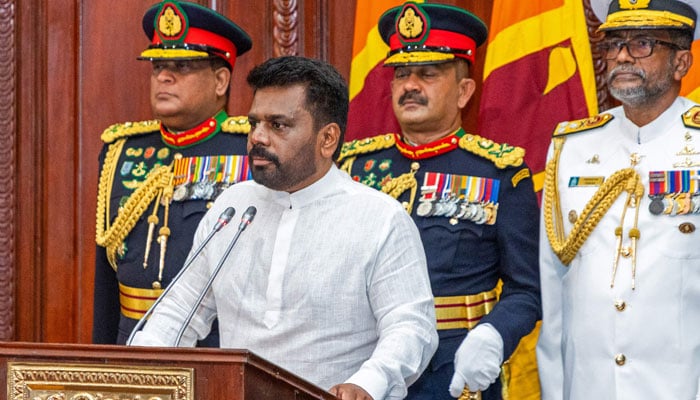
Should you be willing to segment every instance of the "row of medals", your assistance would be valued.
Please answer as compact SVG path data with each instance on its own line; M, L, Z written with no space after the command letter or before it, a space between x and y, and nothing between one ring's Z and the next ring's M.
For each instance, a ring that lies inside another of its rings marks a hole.
M224 182L218 182L206 180L204 181L184 183L174 188L173 197L173 201L196 200L214 200L216 197L231 184Z
M661 194L649 195L651 202L649 206L650 213L654 215L671 215L700 214L700 193L663 193ZM688 168L700 166L700 164L693 161L692 157L700 154L692 145L693 137L690 132L686 132L684 136L686 144L682 150L676 153L676 156L686 156L683 161L674 163L674 168Z
M673 193L669 194L648 195L652 202L649 205L649 212L654 215L659 215L663 214L672 216L676 215L695 214L700 214L700 193Z
M497 209L497 205L489 202L470 202L453 195L444 198L436 199L426 199L424 195L419 199L420 203L416 210L416 214L421 217L445 217L472 221L477 224L482 224L494 219Z

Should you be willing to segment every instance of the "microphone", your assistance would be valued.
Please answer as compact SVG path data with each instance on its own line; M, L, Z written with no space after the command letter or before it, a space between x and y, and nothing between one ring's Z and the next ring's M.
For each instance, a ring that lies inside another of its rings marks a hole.
M186 328L189 324L204 297L212 285L214 280L217 276L235 244L237 242L240 235L252 222L256 214L257 210L254 206L249 206L244 213L239 224L238 229L229 245L211 275L205 286L200 293L190 312L183 323L175 339L174 347L178 347Z
M170 290L179 279L180 277L189 267L196 258L202 251L215 234L228 224L235 214L235 209L232 207L228 207L219 216L213 228L206 238L202 242L195 251L190 253L191 255L185 262L180 270L171 281L167 287L156 300L136 324L127 340L126 345L130 345L135 335L143 326L155 308L161 301L161 300Z
M220 231L223 227L227 225L235 214L235 209L232 207L228 207L221 213L216 222L213 228L213 232L209 235L213 235L213 233ZM205 243L207 242L205 239Z
M256 207L252 206L249 206L245 211L241 219L241 221L239 225L239 231L242 231L251 223L255 216L257 211Z

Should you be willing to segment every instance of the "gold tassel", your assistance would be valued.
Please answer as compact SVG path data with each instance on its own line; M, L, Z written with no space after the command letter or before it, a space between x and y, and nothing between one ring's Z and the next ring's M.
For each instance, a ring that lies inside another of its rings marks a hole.
M164 187L161 201L164 206L164 221L163 225L159 230L159 236L158 241L160 244L159 268L158 281L153 283L153 289L162 288L162 278L165 265L165 258L167 247L167 241L171 232L168 226L169 214L169 208L172 198L174 192L173 183L174 174L171 174L167 185Z

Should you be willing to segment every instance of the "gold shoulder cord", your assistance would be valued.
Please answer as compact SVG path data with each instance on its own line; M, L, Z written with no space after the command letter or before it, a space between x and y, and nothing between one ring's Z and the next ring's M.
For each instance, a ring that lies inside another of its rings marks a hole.
M415 174L419 168L419 164L416 162L411 163L410 171L388 181L382 186L381 191L391 196L396 199L407 190L411 189L409 200L408 202L403 204L404 208L410 216L411 213L417 190L418 183L415 177Z
M121 139L111 144L106 155L102 172L100 176L98 191L96 221L96 245L106 248L108 260L113 268L117 270L116 256L117 250L148 206L172 181L172 165L166 166L160 166L150 171L143 184L130 195L111 225L110 218L109 202L118 160L126 139Z
M565 239L561 207L559 199L559 191L557 186L558 164L565 138L553 138L554 152L552 159L546 165L545 189L543 209L546 234L553 250L563 264L569 265L581 247L620 194L624 191L628 191L628 199L625 206L625 211L628 206L639 208L639 201L643 195L644 189L638 173L632 168L628 168L617 171L605 181L586 205L580 216L576 220L568 237ZM637 226L638 210L635 215L634 227L629 234L635 244L640 235ZM616 236L621 237L621 225L615 231Z

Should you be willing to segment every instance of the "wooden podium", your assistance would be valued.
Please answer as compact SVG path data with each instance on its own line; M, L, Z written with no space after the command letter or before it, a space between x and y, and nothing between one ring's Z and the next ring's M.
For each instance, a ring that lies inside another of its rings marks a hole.
M336 399L333 395L267 361L247 350L191 348L155 348L100 345L60 344L14 342L0 342L0 380L7 389L0 389L0 399L16 400L235 400Z

